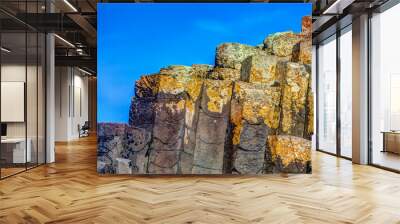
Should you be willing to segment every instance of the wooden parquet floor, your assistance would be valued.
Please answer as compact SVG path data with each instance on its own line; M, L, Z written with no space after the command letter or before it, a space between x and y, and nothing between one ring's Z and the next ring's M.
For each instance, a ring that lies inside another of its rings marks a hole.
M400 223L400 175L368 166L352 165L350 161L336 158L316 151L313 155L313 175L287 175L209 177L194 176L178 177L160 177L98 176L96 172L96 142L94 136L85 139L67 144L57 144L56 163L40 167L7 179L0 181L0 223L174 223L210 223L214 224L227 223L368 223L375 224Z

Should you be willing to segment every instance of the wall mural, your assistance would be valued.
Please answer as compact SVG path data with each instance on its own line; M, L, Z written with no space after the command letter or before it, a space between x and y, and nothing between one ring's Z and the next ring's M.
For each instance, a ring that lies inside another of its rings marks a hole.
M129 115L128 122L99 122L98 127L98 144L97 171L102 174L245 174L292 173L311 173L311 136L313 132L313 94L311 90L311 16L304 16L299 25L301 30L298 34L290 31L268 34L262 44L251 46L247 44L227 42L216 46L215 65L204 64L182 65L166 65L154 74L142 75L135 82L130 104L126 111Z

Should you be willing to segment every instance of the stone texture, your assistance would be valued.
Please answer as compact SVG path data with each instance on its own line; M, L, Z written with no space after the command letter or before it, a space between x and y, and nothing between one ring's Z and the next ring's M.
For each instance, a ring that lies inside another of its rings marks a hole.
M268 36L264 41L264 47L268 53L281 57L291 57L295 49L297 44L300 42L301 38L299 35L292 32L283 32L279 33L276 33Z
M174 70L182 72L180 75L175 72L165 75L167 70L162 71L164 75L159 75L157 98L154 104L154 114L153 141L150 153L149 167L148 172L153 173L173 174L180 173L191 173L192 168L193 154L195 143L196 129L200 103L200 96L203 80L192 73L192 67L169 67L169 72ZM209 72L207 66L202 65L195 66L197 74ZM163 159L169 160L166 163L174 166L173 167L160 165ZM186 160L181 163L181 155L185 154ZM175 155L174 163L171 163L173 155ZM175 153L169 152L170 151L175 151ZM186 72L190 70L188 75Z
M164 75L179 75L183 76L186 75L190 75L192 71L192 67L191 66L179 65L170 65L170 66L163 68L160 69L159 74Z
M302 33L307 33L311 34L312 32L312 17L310 16L304 16L302 19Z
M98 123L98 173L122 173L117 169L122 168L118 164L117 158L122 159L129 159L131 168L130 173L142 173L147 171L146 155L150 147L151 137L151 132L145 129L126 125L127 124L104 123Z
M281 61L288 61L287 58L278 57L273 55L254 55L249 57L242 63L241 76L241 80L252 83L263 83L267 84L271 86L277 86L281 80L278 76L276 69L277 63Z
M146 156L150 149L151 145L152 137L152 133L148 129L140 128L133 126L127 126L125 133L125 148L120 154L122 158L128 159L131 161L132 169L132 173L143 173L147 172L147 158Z
M277 71L283 79L282 84L281 112L279 133L303 137L305 133L306 123L306 117L307 109L306 105L310 79L310 74L304 65L292 62L283 62L278 64Z
M155 111L155 116L153 132L153 139L150 154L149 167L148 169L149 173L176 174L177 172L177 165L180 152L183 151L184 126L185 118L184 109L185 101L182 99L157 99L154 109ZM166 159L165 163L162 162Z
M309 139L311 139L314 132L314 96L312 90L311 84L311 80L310 79L309 84L307 98L307 104L306 102L307 107L307 111L306 118L307 130L304 136L304 138Z
M222 80L236 81L240 80L240 70L231 68L217 67L210 71L210 72L208 76L209 79Z
M232 94L232 82L224 80L206 80L204 83L198 124L197 128L196 145L194 152L194 159L192 173L197 174L211 174L222 173L224 157L224 153L226 133L229 116L230 101Z
M299 44L298 62L305 64L309 64L310 65L312 61L312 46L311 37L306 37L306 38L302 40Z
M232 142L233 144L232 169L233 173L246 174L255 174L264 173L266 168L274 166L270 162L264 160L265 154L269 152L266 151L267 136L275 133L279 125L281 91L280 87L271 87L267 84L250 83L242 82L236 82L232 101L230 121L231 121L233 128Z
M312 59L312 20L311 16L306 16L302 18L302 32L297 36L301 37L299 42L295 47L293 51L292 60L293 62L297 62L305 64L311 65Z
M123 158L116 158L116 174L132 174L132 164L131 160Z
M135 82L135 94L132 98L129 110L129 120L128 124L100 123L98 129L98 162L97 169L99 173L140 174L256 174L279 172L311 173L310 151L313 128L313 94L311 90L311 18L303 18L302 32L298 34L287 32L272 34L265 39L263 44L252 46L236 43L223 43L217 47L214 66L204 64L182 65L171 65L160 69L158 73L143 76Z
M154 109L155 97L144 97L140 98L134 97L131 99L131 103L129 111L129 125L133 126L138 127L144 128L151 131L153 127L154 119Z
M193 64L192 67L192 76L199 78L206 79L209 73L213 68L213 66L206 64Z
M108 123L99 123L97 128L98 138L98 149L97 153L98 163L98 169L100 173L116 173L116 164L114 158L118 158L124 149L125 145L125 130L127 126L126 124L112 123L114 124Z
M299 63L311 65L312 59L312 39L311 35L307 35L302 35L302 38L298 44L294 48L291 60L293 62L297 62Z
M241 64L246 58L255 54L265 54L265 52L261 49L248 45L236 43L225 43L223 44L222 44L217 47L216 58L215 63L216 61L216 67L220 67L229 68L240 70L241 68Z
M208 73L213 69L213 66L206 64L193 64L192 66L178 65L173 65L163 68L160 69L159 74L164 75L187 76L189 76L203 79L207 77Z
M311 173L311 141L299 137L284 135L273 135L268 137L268 143L271 153L273 161L275 165L274 171L277 172L304 173Z
M145 75L140 77L140 79L135 82L135 94L136 98L151 97L155 97L158 91L159 78L160 76L156 74L152 74L154 75Z

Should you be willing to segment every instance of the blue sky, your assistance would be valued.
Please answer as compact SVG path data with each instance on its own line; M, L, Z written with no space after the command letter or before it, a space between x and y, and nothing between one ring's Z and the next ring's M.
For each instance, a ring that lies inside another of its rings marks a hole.
M162 4L158 3L132 4L125 3L115 4L99 3L98 8L98 121L103 122L127 122L130 102L131 98L134 94L134 83L141 75L155 73L161 68L173 64L191 65L196 64L209 64L214 65L214 59L216 46L224 42L237 42L252 45L259 45L268 34L291 30L299 33L301 29L301 18L306 15L311 15L311 4L292 4L242 3L230 4L226 3L216 4Z

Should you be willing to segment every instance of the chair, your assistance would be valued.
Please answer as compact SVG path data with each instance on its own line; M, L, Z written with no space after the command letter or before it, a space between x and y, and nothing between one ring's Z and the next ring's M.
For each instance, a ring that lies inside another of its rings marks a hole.
M84 125L80 126L78 123L78 126L79 138L84 137L85 137L89 136L89 132L90 126L89 121L85 121Z

